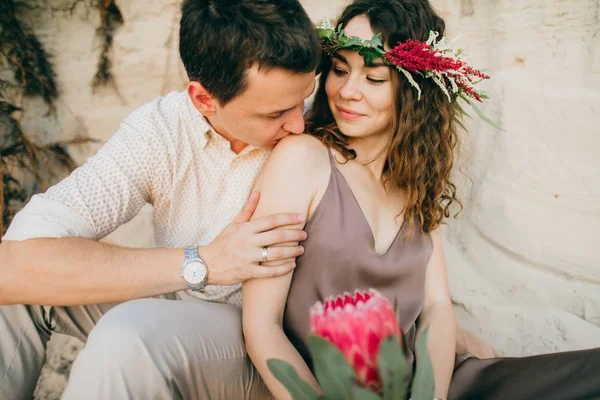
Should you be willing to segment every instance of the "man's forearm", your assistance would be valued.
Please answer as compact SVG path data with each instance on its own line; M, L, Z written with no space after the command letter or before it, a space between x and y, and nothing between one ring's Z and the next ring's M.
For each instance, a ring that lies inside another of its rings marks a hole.
M184 255L182 249L138 249L122 248L82 238L41 238L22 241L7 241L0 243L0 304L80 305L123 301L178 291L187 288L184 282L179 276L179 267L183 261Z

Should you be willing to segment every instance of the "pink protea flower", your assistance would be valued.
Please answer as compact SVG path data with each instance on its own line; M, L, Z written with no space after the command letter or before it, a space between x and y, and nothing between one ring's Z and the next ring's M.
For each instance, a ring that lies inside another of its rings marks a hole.
M377 368L377 355L380 342L386 337L392 335L401 343L401 335L398 321L391 303L377 291L372 288L367 291L357 291L352 295L346 292L342 296L327 298L324 303L318 302L310 309L310 329L312 333L325 339L337 347L355 371L361 383L370 390L377 391L381 388L381 383Z

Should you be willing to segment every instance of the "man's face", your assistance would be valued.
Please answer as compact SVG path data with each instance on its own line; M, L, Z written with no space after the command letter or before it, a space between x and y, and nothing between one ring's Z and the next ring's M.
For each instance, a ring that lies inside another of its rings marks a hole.
M296 73L281 68L263 69L259 70L258 66L254 65L246 72L247 88L243 93L237 96L223 107L217 104L215 113L208 117L208 121L217 132L232 142L241 142L258 147L272 148L284 137L290 134L299 134L304 132L303 112L304 108L304 100L313 93L315 85L315 72L305 73Z

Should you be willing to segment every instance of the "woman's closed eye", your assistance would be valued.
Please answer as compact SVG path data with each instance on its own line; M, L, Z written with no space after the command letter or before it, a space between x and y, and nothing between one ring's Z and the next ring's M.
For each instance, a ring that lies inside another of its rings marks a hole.
M380 85L388 81L388 79L383 79L385 78L370 76L368 75L364 78L370 83L376 85ZM349 74L349 72L339 67L334 65L332 68L332 71L335 75L340 77L345 76Z
M337 67L333 67L332 69L335 75L339 76L343 76L348 74L348 72L343 70L343 69Z
M388 80L380 78L366 76L368 77L366 78L370 83L375 84L381 84L386 82Z

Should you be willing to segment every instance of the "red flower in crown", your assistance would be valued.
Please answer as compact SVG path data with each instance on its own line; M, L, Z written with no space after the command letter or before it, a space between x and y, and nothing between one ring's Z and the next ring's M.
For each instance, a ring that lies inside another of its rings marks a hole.
M402 72L407 71L411 73L419 73L423 75L430 74L439 86L445 86L443 89L447 96L449 96L447 90L455 87L463 91L467 96L475 99L481 102L481 97L473 88L474 80L487 79L490 77L471 67L464 61L460 59L448 50L440 50L436 49L436 44L430 35L428 42L422 42L410 39L400 43L395 47L382 55L389 63L395 66ZM446 80L450 81L448 86Z
M381 381L377 369L377 355L380 342L389 335L393 336L401 343L401 337L399 325L396 315L390 302L376 290L370 289L368 292L357 291L352 295L346 293L342 296L326 299L324 303L317 302L310 310L310 329L312 333L327 340L339 349L342 354L353 368L362 384L373 391L378 391L381 387Z

